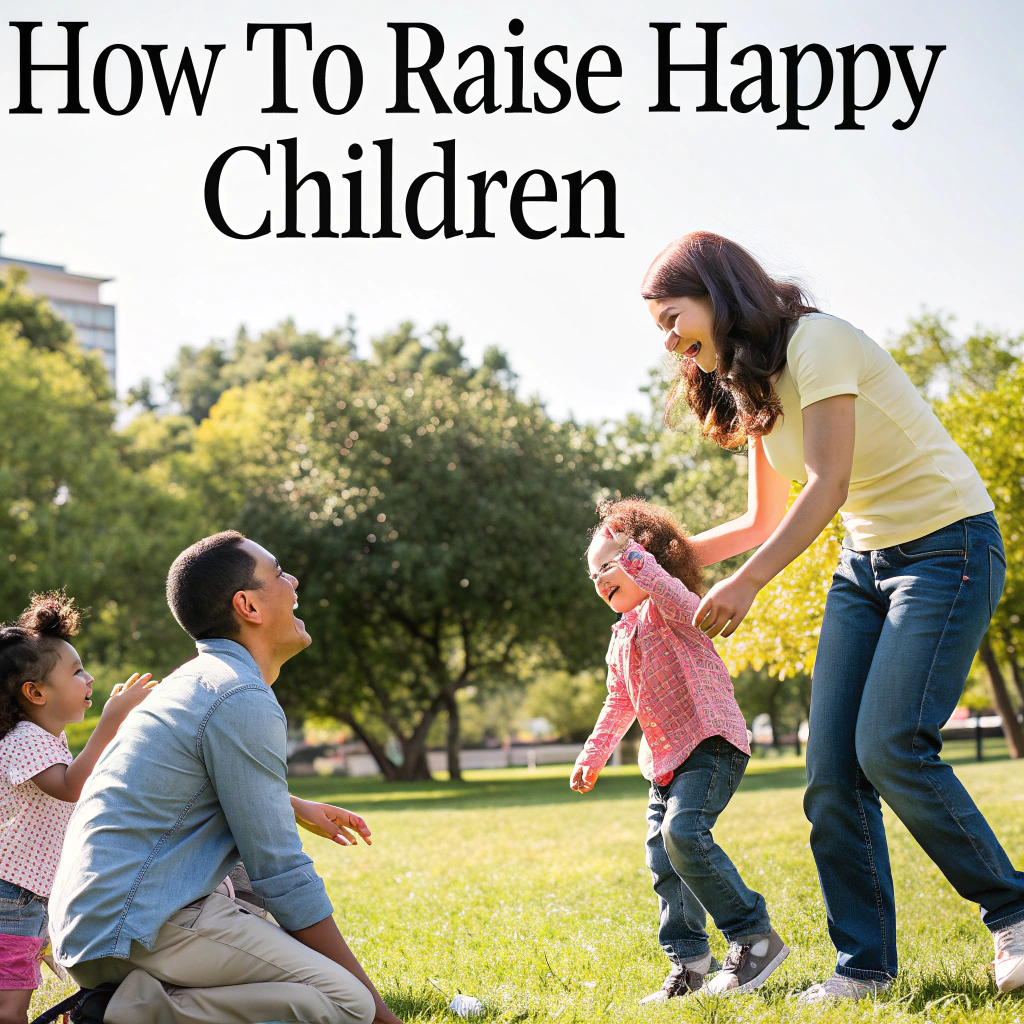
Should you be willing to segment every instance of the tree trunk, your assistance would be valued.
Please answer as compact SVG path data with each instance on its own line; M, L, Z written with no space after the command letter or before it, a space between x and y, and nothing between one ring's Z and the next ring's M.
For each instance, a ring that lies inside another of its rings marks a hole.
M339 718L351 727L357 736L366 746L369 752L378 765L385 780L390 782L399 780L402 766L396 765L387 755L384 747L371 736L365 732L353 716L342 712L338 714Z
M424 743L416 738L408 739L400 738L404 754L403 764L399 770L398 780L403 781L413 782L418 781L430 781L432 777L427 758L427 754Z
M1021 669L1020 664L1015 653L1009 657L1012 675L1022 704L1024 706L1024 676Z
M987 635L982 642L979 652L987 670L994 701L997 710L1002 720L1002 725L1011 758L1017 759L1024 755L1024 729L1017 720L1001 669L990 644Z
M449 777L451 781L462 781L460 757L460 720L458 704L455 693L446 695L446 706L448 715L447 732L447 756Z

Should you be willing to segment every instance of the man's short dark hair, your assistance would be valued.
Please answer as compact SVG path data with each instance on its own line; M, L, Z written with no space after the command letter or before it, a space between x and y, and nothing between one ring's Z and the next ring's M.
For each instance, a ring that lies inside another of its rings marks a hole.
M263 584L255 577L256 559L241 546L246 537L237 531L227 530L200 540L179 554L170 568L167 580L167 600L177 622L195 640L235 637L239 631L239 623L232 605L234 595L239 591L259 589Z

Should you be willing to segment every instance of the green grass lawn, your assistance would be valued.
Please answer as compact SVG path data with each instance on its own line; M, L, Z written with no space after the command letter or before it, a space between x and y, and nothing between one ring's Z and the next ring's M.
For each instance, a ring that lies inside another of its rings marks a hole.
M756 759L716 829L716 838L733 857L747 881L765 894L775 925L793 951L768 984L751 996L677 1001L643 1013L636 1000L660 985L667 965L656 940L656 905L643 859L646 784L634 767L606 769L593 792L583 797L568 790L568 766L469 773L466 783L386 784L371 780L295 779L293 793L340 804L365 815L374 833L374 846L347 850L310 836L307 843L334 901L340 927L391 1006L408 1022L452 1020L445 1007L457 991L481 997L491 1020L766 1022L894 1020L993 1021L1022 1024L1024 997L998 995L985 968L993 956L991 939L973 907L958 897L892 814L886 817L898 900L901 976L879 1000L827 1010L798 1011L790 994L829 974L834 962L802 812L803 768L797 758ZM1024 765L1006 760L1001 745L990 740L984 764L974 764L971 744L950 744L948 755L1017 864L1024 865ZM64 991L45 972L46 986L33 1005L39 1009ZM709 924L713 947L721 959L726 945Z

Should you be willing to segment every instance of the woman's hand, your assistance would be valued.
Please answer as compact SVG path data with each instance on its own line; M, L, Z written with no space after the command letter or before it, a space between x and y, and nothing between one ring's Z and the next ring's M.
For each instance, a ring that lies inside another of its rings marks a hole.
M345 809L322 803L290 797L297 824L317 835L331 840L341 846L350 846L357 845L357 840L353 832L358 833L367 845L371 845L371 832L363 818Z
M599 770L586 765L575 766L570 779L570 788L581 793L585 793L590 791L596 782L599 774Z
M760 588L743 577L741 571L714 585L702 599L694 615L693 625L702 630L709 638L720 635L724 638L731 636L746 615Z
M115 727L119 726L131 711L146 698L159 681L152 680L151 672L141 675L135 673L125 682L114 686L102 710L101 718Z

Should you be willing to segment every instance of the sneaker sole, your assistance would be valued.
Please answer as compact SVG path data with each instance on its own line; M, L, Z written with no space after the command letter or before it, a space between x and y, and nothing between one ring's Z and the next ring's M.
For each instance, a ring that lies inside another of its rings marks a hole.
M719 994L724 996L740 994L752 991L764 983L767 979L781 964L789 956L790 948L784 944L781 949L772 960L768 962L757 976L743 985L725 991Z

